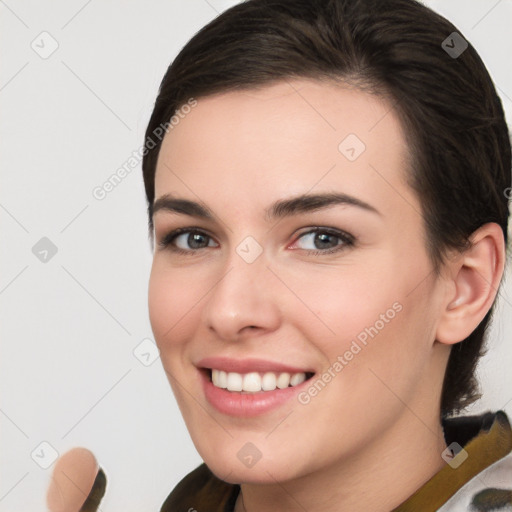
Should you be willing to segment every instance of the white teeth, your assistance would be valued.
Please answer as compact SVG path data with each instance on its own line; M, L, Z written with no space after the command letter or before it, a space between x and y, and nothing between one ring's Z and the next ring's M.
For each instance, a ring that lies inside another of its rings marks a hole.
M227 373L224 371L219 371L219 387L223 388L227 388Z
M243 385L242 387L243 391L256 392L261 391L261 378L258 372L254 372L243 375Z
M281 373L277 379L277 387L281 389L283 389L289 386L290 382L290 374L288 373Z
M277 388L282 389L300 384L306 380L306 374L303 372L292 374L285 372L277 374L273 372L267 372L263 374L256 372L251 372L246 374L242 374L234 372L227 372L213 368L211 372L213 386L226 389L235 392L247 392L251 393L263 391L272 391Z
M227 374L227 389L230 391L242 391L243 380L242 375L238 373L231 372Z
M295 386L305 381L306 380L306 376L305 373L299 373L292 375L290 379L290 384L291 386Z
M275 374L271 372L268 372L263 375L261 386L262 391L268 391L275 390L276 388L276 383L277 379Z
M225 371L217 370L212 370L212 380L213 384L217 387L223 388L227 388L227 375Z

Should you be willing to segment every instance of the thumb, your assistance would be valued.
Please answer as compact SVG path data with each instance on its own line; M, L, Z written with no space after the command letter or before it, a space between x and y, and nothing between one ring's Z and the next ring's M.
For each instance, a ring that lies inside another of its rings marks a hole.
M70 450L59 458L53 471L46 498L49 512L96 512L100 502L104 495L106 486L106 477L93 454L85 448L79 447Z

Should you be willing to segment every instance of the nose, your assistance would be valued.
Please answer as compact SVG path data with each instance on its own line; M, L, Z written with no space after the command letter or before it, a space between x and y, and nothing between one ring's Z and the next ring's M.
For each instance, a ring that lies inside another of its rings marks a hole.
M253 263L248 263L234 251L228 262L223 266L218 279L207 296L202 313L202 320L208 329L215 333L216 337L229 342L236 341L250 333L263 333L272 331L278 328L281 317L278 297L279 289L279 281L267 267L267 262L262 254Z

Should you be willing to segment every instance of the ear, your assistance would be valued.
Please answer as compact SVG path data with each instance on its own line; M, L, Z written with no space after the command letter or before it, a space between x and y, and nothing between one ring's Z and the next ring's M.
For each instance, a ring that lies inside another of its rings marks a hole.
M472 246L447 264L446 272L449 277L443 304L442 314L436 330L436 340L445 344L455 344L467 338L476 328L483 319L491 307L496 296L504 270L506 256L503 232L500 226L495 223L487 223L475 231L470 238Z

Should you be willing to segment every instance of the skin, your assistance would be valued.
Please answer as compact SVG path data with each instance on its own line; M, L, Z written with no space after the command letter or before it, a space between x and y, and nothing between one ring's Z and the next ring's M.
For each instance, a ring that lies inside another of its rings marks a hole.
M440 455L446 447L439 418L442 381L451 346L473 331L492 304L503 270L504 253L502 232L496 224L487 224L474 233L474 248L463 255L451 254L441 276L436 279L425 246L420 201L406 183L408 150L400 124L389 104L380 98L339 84L296 79L249 91L225 93L204 98L165 136L156 169L155 198L169 193L207 205L215 214L213 222L163 210L154 214L155 249L149 285L149 316L163 365L194 444L207 465L220 479L241 485L246 510L388 511L400 504L446 464ZM397 302L402 308L306 406L293 399L277 409L251 419L223 415L205 400L195 364L203 357L221 355L236 358L259 357L315 370L321 376L368 326L372 326ZM351 205L339 205L268 222L263 211L274 201L305 193L343 192L370 204L379 214ZM187 243L187 233L174 241L189 254L179 254L157 245L166 234L179 227L195 227L207 234L198 249ZM344 231L356 238L353 246L334 236L326 241L343 249L328 255L310 232L316 226ZM337 149L341 141L352 132L367 146L357 159L351 162ZM253 263L247 263L235 249L249 235L265 250ZM240 462L236 453L249 441L263 454L251 469ZM235 511L245 510L239 495Z

